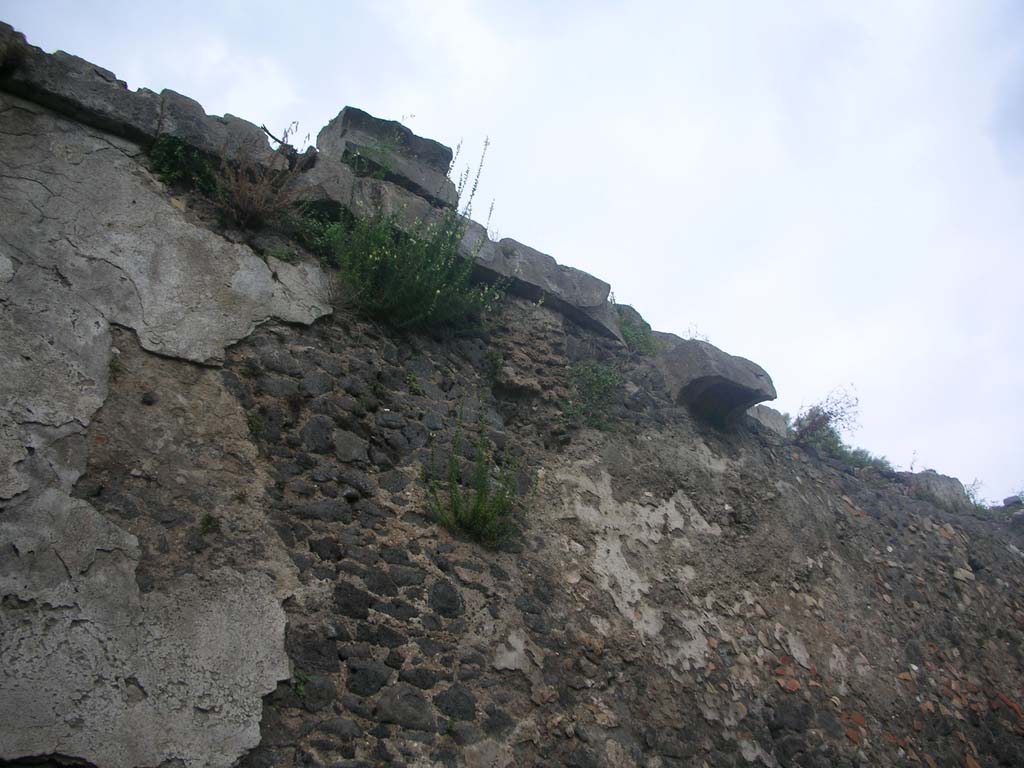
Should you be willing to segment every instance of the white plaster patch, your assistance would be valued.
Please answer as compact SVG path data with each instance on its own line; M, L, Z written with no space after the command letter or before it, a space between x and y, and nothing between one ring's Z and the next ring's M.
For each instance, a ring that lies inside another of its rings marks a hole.
M651 638L663 631L659 608L644 603L654 583L675 580L679 586L696 578L696 569L691 565L669 568L659 567L658 562L679 562L693 546L680 532L689 530L700 536L721 536L721 527L708 523L681 489L668 500L654 501L650 494L645 494L643 503L615 501L611 475L599 464L595 473L593 463L580 463L569 470L556 473L555 477L562 485L559 495L563 500L563 511L558 518L579 520L594 533L595 543L590 563L596 577L595 583L610 596L616 608L644 638ZM562 546L573 553L578 542L572 539ZM666 546L672 554L662 554Z
M871 674L872 670L871 664L868 660L862 653L858 653L854 660L854 672L860 677L866 677Z
M498 670L516 670L527 671L530 667L531 663L526 653L526 637L520 630L514 630L510 634L506 642L497 648L491 665Z
M806 669L810 669L810 662L808 650L802 639L794 633L789 633L787 637L787 645L790 653L799 665Z
M612 533L600 538L595 555L593 565L599 576L600 586L611 594L619 611L637 625L637 612L635 608L650 587L650 583L627 562L622 550L622 542L619 535Z
M636 610L635 615L634 626L638 628L641 634L649 638L660 634L664 626L661 610L655 607L647 605L641 605Z
M654 637L662 628L657 607L645 606L644 601L654 583L677 578L681 583L697 577L693 566L684 565L679 569L665 570L657 566L656 548L668 547L676 553L670 558L678 563L693 544L679 532L690 530L701 535L721 535L721 528L707 523L681 489L667 500L655 501L648 492L643 503L617 501L614 496L611 476L602 466L597 473L587 471L592 465L580 463L571 470L557 473L555 479L571 490L563 495L564 511L558 517L578 520L593 532L596 544L590 564L599 587L610 595L618 611L645 637ZM575 553L578 542L570 539L565 546Z
M698 464L702 465L708 469L712 474L723 474L728 470L731 462L727 459L716 456L706 444L698 438L697 438L687 444L679 447L680 454L685 455L689 454L695 456Z
M759 761L764 765L769 766L773 768L778 765L777 761L759 745L756 741L750 740L740 740L738 743L740 748L741 754L748 763L752 763Z
M706 655L709 650L709 646L706 635L701 627L701 617L691 612L682 612L672 616L673 622L681 627L692 639L686 640L677 633L666 639L665 658L670 665L677 665L686 670L697 668L702 668L706 666Z
M829 670L832 675L838 679L838 685L836 689L839 695L846 695L848 691L846 680L849 674L849 664L846 656L839 647L833 644L831 648L831 653L829 663Z
M683 494L679 492L673 498L677 503L682 504L688 516L694 531L700 534L715 536L720 536L722 532L721 527L717 524L710 524L699 511L693 503Z
M595 615L591 615L588 620L600 636L606 637L610 635L612 630L611 623L602 617Z

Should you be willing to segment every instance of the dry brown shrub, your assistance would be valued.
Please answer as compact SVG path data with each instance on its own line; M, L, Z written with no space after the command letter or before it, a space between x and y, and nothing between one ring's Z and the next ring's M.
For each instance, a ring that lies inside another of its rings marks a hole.
M288 141L298 124L292 123L284 132L275 150L268 161L260 161L249 151L241 151L230 157L226 147L221 151L217 180L217 203L225 216L240 227L254 229L284 217L292 210L297 201L297 179L306 167L306 157L297 153Z

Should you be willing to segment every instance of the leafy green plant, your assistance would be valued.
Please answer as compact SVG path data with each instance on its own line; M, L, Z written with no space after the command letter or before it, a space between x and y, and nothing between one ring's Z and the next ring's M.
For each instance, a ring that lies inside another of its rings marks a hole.
M382 401L386 399L388 393L388 389L384 381L383 374L381 370L376 370L369 384L370 394L375 398Z
M355 218L350 227L337 227L324 234L331 239L331 261L337 266L343 286L358 308L369 317L380 320L399 330L461 324L478 319L493 308L503 295L503 285L475 284L472 278L475 256L484 241L483 236L468 259L459 252L465 234L484 159L483 155L463 210L448 208L429 221L419 221L405 231L399 228L397 214L387 212L380 206ZM462 174L458 186L460 199L466 188L469 174Z
M209 513L205 513L202 518L199 525L199 533L204 536L219 532L221 528L220 522L217 517Z
M855 395L844 389L836 389L820 402L801 410L794 421L794 442L827 453L833 452L841 443L840 431L855 429L857 424L859 402Z
M296 259L296 254L289 248L285 246L279 245L271 248L267 251L267 255L286 263L293 263Z
M621 374L615 367L595 361L585 361L570 367L572 397L563 404L563 412L570 424L606 430L609 426L609 411L616 396L623 386L623 379Z
M274 152L264 161L259 161L245 148L231 155L226 145L221 151L219 160L213 160L178 137L167 135L158 136L148 152L154 171L166 184L196 191L213 201L227 219L242 227L254 228L289 217L296 203L295 179L304 169L304 164L288 141L298 126L293 122L283 133Z
M263 418L257 412L250 412L247 416L247 424L251 435L255 438L259 438L263 436L266 430L266 427Z
M306 685L309 681L309 676L297 670L291 681L291 686L299 700L304 700L306 695Z
M709 337L703 333L698 325L694 323L687 326L684 336L686 339L700 341L707 343L710 343Z
M423 395L424 391L419 382L417 375L411 372L406 375L405 380L410 393L416 395Z
M792 438L794 428L793 419L791 415L787 412L782 412L781 415L785 425L786 434Z
M657 351L657 343L650 326L631 306L615 305L619 321L619 330L629 350L642 355L651 355Z
M323 211L305 205L300 211L298 216L293 218L289 228L294 239L311 253L318 257L325 266L337 267L335 252L336 243L345 236L345 223Z
M484 355L484 371L487 378L492 382L496 381L504 363L504 357L501 350L491 349Z
M891 474L895 469L891 462L884 456L874 454L862 448L853 448L841 442L840 447L834 457L856 468L872 467Z
M168 135L161 135L154 142L149 151L149 156L154 171L165 184L197 191L204 195L212 197L217 193L217 179L213 164L206 155L195 149L179 138Z
M366 393L357 396L356 405L352 412L356 415L360 417L373 410L377 410L377 401L378 399Z
M457 452L461 431L456 431L448 458L446 477L442 488L438 482L428 479L428 500L434 517L447 528L464 532L470 538L488 548L497 548L506 540L513 530L512 516L516 494L515 478L517 467L506 454L500 466L495 463L493 454L482 439L478 444L469 489L464 488L461 483Z

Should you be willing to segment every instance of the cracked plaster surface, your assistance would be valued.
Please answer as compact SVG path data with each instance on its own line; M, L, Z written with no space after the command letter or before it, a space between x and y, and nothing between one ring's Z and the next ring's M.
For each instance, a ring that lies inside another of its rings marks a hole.
M0 387L0 665L5 671L0 687L0 759L57 752L109 766L157 765L174 759L187 766L228 766L259 741L260 698L290 673L283 645L285 619L279 587L267 573L223 568L204 574L187 574L153 592L141 593L134 577L141 551L135 537L69 493L86 466L85 430L109 393L112 324L134 329L144 350L207 365L219 362L225 349L270 316L306 324L329 312L325 278L316 267L260 260L252 251L187 222L136 159L142 150L132 144L54 115L41 107L0 93L0 358L5 362Z

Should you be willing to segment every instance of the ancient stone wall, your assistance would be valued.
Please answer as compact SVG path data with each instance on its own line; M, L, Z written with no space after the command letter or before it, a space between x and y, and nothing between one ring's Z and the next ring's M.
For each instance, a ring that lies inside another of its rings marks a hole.
M333 300L330 276L311 258L284 264L205 216L201 203L171 191L149 172L149 143L170 134L203 151L270 151L259 129L234 118L214 118L177 93L128 92L112 73L71 56L24 48L13 30L0 26L0 612L0 764L83 763L100 766L685 766L1024 765L1024 530L948 500L956 485L920 475L905 477L823 462L745 416L747 407L776 395L770 379L757 365L705 344L661 334L654 355L627 351L605 283L513 241L486 242L478 255L481 274L511 278L513 289L486 326L468 334L398 334ZM422 216L454 202L441 173L445 147L351 110L325 128L321 150L299 178L307 199L353 206L374 201ZM468 480L482 449L515 474L519 501L515 536L494 552L439 524L428 492L451 468ZM603 414L608 430L583 429L564 416L578 363L613 366L624 380Z

